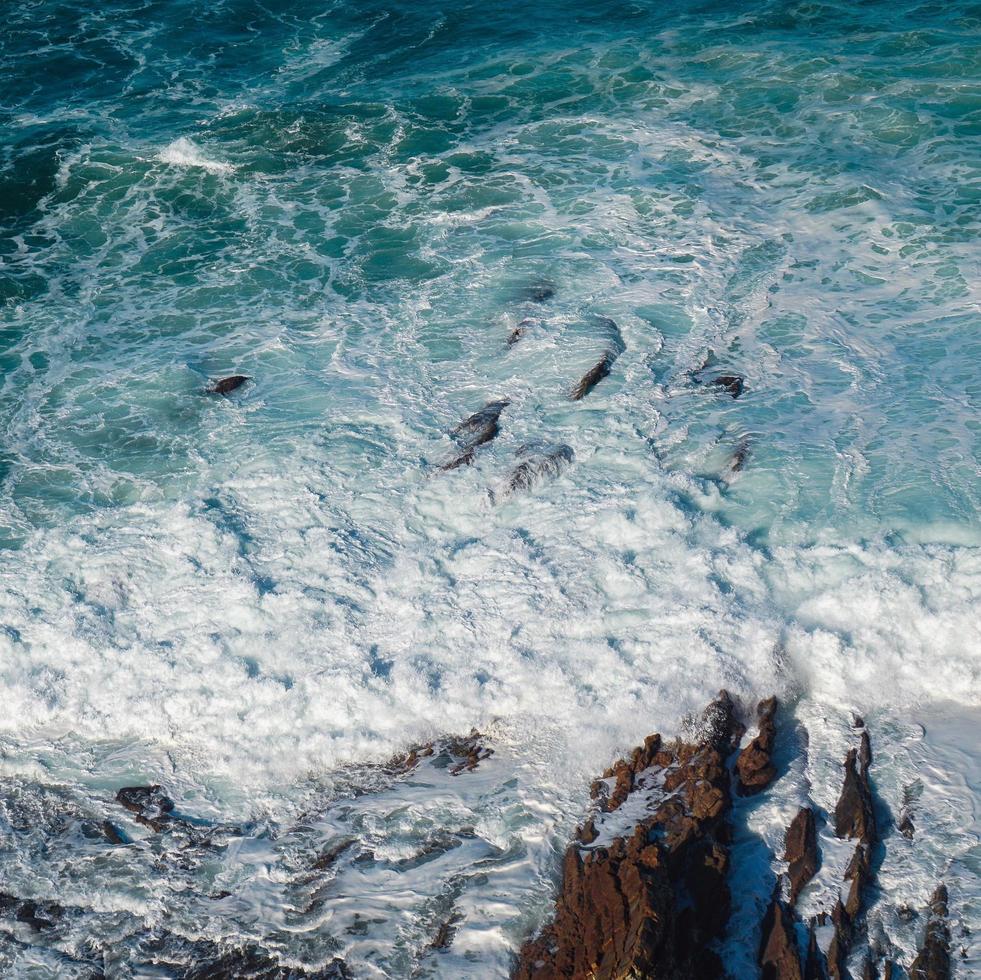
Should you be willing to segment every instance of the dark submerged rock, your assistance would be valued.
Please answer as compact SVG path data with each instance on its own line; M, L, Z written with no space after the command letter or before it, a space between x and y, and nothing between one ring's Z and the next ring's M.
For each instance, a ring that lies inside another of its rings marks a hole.
M750 447L749 440L744 438L740 440L734 451L729 463L729 469L730 473L734 474L742 471L745 467L750 455Z
M175 804L163 792L158 784L152 785L121 788L116 795L117 802L134 814L136 821L158 832L171 823L175 818L171 815Z
M522 290L522 298L527 301L541 304L546 302L555 296L555 285L546 281L534 283L526 287Z
M915 826L909 812L903 812L897 829L907 839L912 840L915 833Z
M758 793L771 783L777 772L771 760L776 736L775 716L778 705L777 699L772 697L759 703L757 710L759 733L740 753L737 759L736 766L740 789L744 795L752 795Z
M598 322L601 330L608 335L608 345L602 357L580 380L571 391L569 397L574 401L583 399L598 383L609 375L613 365L625 348L625 344L619 328L615 321L605 317L599 317Z
M789 827L786 835L784 860L788 863L788 874L790 885L790 904L794 905L803 889L815 875L819 866L819 860L815 819L813 809L808 806L800 809Z
M208 393L212 394L227 395L244 385L247 381L251 380L249 376L233 375L221 379L213 383L208 389Z
M555 445L531 445L521 446L517 455L527 457L512 470L501 493L501 497L507 497L517 492L530 490L550 478L557 476L574 458L574 451L564 443Z
M446 471L455 469L462 465L471 465L477 448L493 440L500 432L499 420L503 410L510 405L509 399L492 401L460 423L452 430L451 434L464 451L440 467Z
M525 318L509 333L506 343L508 348L512 347L520 341L535 324L534 320L530 318Z
M744 379L736 375L720 375L710 380L711 384L722 388L728 392L733 399L739 398L744 390Z
M910 980L949 980L952 974L950 949L951 945L951 938L948 920L948 893L945 885L940 884L932 896L930 907L930 914L923 943L910 968Z
M27 924L37 931L41 931L54 927L64 914L64 909L59 903L26 899L21 899L8 893L0 893L0 915L10 916L20 922Z

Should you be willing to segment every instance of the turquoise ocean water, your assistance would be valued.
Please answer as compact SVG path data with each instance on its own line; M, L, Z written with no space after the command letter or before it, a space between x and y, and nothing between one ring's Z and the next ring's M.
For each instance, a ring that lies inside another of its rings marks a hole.
M342 956L355 976L506 976L512 953L547 914L558 852L587 805L589 779L651 730L671 731L724 685L746 705L776 691L808 743L748 823L774 854L800 799L832 807L854 711L871 725L883 813L917 802L917 840L888 839L868 931L899 956L918 941L902 906L921 907L941 877L950 885L964 977L978 969L981 680L981 311L981 5L955 2L463 3L11 0L0 14L0 891L57 902L68 911L50 931L0 920L0 963L6 976L178 976L199 943L252 945L286 964L318 966ZM418 741L477 728L496 746L493 760L466 777L386 783L371 766ZM177 855L113 803L119 785L157 782L219 842ZM507 399L497 438L450 472L453 426L491 400ZM505 491L528 446L541 455L562 447L562 470L518 494ZM579 402L568 391L607 349L612 319L623 346L607 377ZM321 880L309 876L315 856L336 839L356 842ZM107 818L127 826L131 843L111 848L91 829ZM210 382L235 373L252 379L226 398L205 393ZM808 900L816 912L834 889L832 858ZM431 937L454 914L453 944L434 951ZM738 399L710 381L721 373L744 379ZM742 910L749 929L768 896L757 895ZM733 945L732 976L755 976Z

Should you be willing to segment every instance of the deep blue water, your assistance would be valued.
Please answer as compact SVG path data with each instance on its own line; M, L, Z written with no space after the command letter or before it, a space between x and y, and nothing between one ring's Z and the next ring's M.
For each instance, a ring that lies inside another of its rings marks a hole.
M724 685L747 703L776 690L829 744L774 804L773 828L806 781L830 793L851 711L879 721L883 793L900 797L920 769L936 780L935 851L895 854L877 912L896 947L909 950L916 936L890 910L922 900L943 868L964 922L978 924L978 769L972 755L981 706L980 328L981 4L965 2L536 3L18 1L0 10L0 657L1 889L54 899L83 911L49 936L5 931L0 960L9 976L79 976L114 943L113 976L141 975L147 935L173 950L196 938L250 940L307 966L343 955L357 976L504 976L510 954L547 911L555 852L585 807L588 779L650 730L670 729ZM497 765L472 792L458 779L430 798L398 786L336 820L383 858L345 878L345 910L289 916L304 846L307 808L335 795L338 776L435 734L493 730ZM252 827L216 856L178 871L145 840L105 855L77 827L118 812L111 796L124 781L161 782L208 819ZM446 473L454 425L492 399L508 399L498 438ZM436 872L397 864L450 819L479 828ZM561 450L562 470L520 494L506 490L529 445L539 460ZM567 395L609 345L611 319L623 346L608 375L580 402ZM447 902L464 917L454 948L435 957L425 943ZM228 397L207 394L209 383L235 373L252 379ZM917 734L926 717L951 721L934 742ZM743 379L738 399L711 381L721 374Z

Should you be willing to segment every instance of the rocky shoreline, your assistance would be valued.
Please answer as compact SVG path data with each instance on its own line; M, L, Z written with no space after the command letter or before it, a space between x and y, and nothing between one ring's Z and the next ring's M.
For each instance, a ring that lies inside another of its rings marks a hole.
M778 703L774 697L759 703L756 736L740 749L744 729L725 690L704 712L691 740L666 743L657 734L608 769L592 788L598 811L585 822L566 851L553 920L521 949L513 980L626 980L630 978L722 978L728 973L716 948L727 929L734 901L728 873L733 799L763 792L777 775L773 757ZM906 975L913 980L948 980L952 975L946 887L940 883L933 898L923 945L911 965L896 964L867 934L862 912L875 881L875 848L879 841L870 775L873 761L870 736L863 723L858 745L847 752L840 796L831 817L836 838L856 843L834 906L804 923L797 910L797 900L820 867L815 806L801 807L787 829L783 859L786 866L760 924L757 960L763 980L888 980Z
M512 980L710 980L734 975L726 961L736 943L763 980L948 980L954 975L949 900L945 884L939 883L925 912L918 953L905 964L865 920L884 840L894 832L909 840L916 832L908 806L895 822L877 818L872 738L862 719L854 719L854 743L845 756L837 802L828 813L810 799L788 822L776 879L772 859L759 867L760 881L748 880L745 868L734 869L731 857L740 810L768 791L781 774L776 752L781 713L776 697L759 702L749 732L732 697L724 691L686 726L686 736L668 740L654 733L591 784L592 808L565 851L552 916L539 933L526 939L512 966ZM247 826L209 823L187 812L158 784L121 787L114 796L117 817L92 823L85 833L108 849L129 847L142 833L158 843L160 858L188 868L253 834ZM343 980L361 975L336 954L314 967L284 961L263 944L194 938L158 929L140 940L141 958L148 968L181 978L252 978L256 980ZM495 753L488 738L476 731L416 746L373 768L375 782L358 782L346 799L369 796L386 786L479 779ZM295 881L299 914L328 912L337 895L331 885L342 868L372 866L378 856L351 834L324 839ZM5 933L57 945L59 932L80 910L67 905L0 892L0 923ZM451 954L464 915L453 900L434 912L426 956ZM432 832L413 862L435 860L476 837L472 827L439 827ZM813 913L814 903L800 901L822 869L838 881L828 906ZM87 958L93 979L112 975L112 949L92 949ZM755 928L735 927L734 913L753 908L766 893ZM836 839L849 854L846 867L837 853L824 869L820 829L827 849ZM218 890L209 897L219 903L232 893Z

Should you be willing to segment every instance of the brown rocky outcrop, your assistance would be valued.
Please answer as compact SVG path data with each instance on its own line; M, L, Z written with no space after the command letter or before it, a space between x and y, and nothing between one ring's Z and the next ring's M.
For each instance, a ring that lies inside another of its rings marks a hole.
M762 980L804 980L796 938L793 913L780 899L776 893L771 900L764 918L762 928L762 938L759 959Z
M819 864L815 818L813 808L803 807L798 812L788 829L785 840L785 850L784 859L788 864L788 875L790 887L789 901L792 906L796 903L798 896L817 871Z
M910 969L910 980L951 980L950 931L948 921L948 894L945 886L941 883L932 896L930 907L930 913L923 944Z
M826 975L824 965L824 958L818 945L815 925L813 919L809 927L808 944L804 970L804 980L825 980Z
M450 736L412 747L408 751L392 757L383 767L386 771L399 775L409 772L413 769L424 759L430 758L435 760L441 757L446 761L448 770L453 776L476 769L480 762L494 755L494 750L484 745L484 736L474 728L467 736Z
M756 794L766 788L775 777L776 771L772 758L776 734L775 716L778 704L774 696L759 703L757 711L759 733L740 753L737 759L736 768L741 792L746 795Z
M652 736L628 758L612 766L593 789L601 810L566 851L554 922L523 947L513 975L518 980L550 980L554 978L609 980L631 977L705 978L723 975L723 966L710 944L721 936L729 917L730 898L727 882L729 832L726 819L731 803L727 760L742 733L729 695L723 691L702 716L698 734L689 742L664 743L659 736ZM619 829L615 814L627 800L645 815L625 832Z
M877 840L869 773L872 757L868 731L863 729L859 751L849 750L844 764L845 776L841 794L835 808L835 834L840 838L856 839L871 845Z

